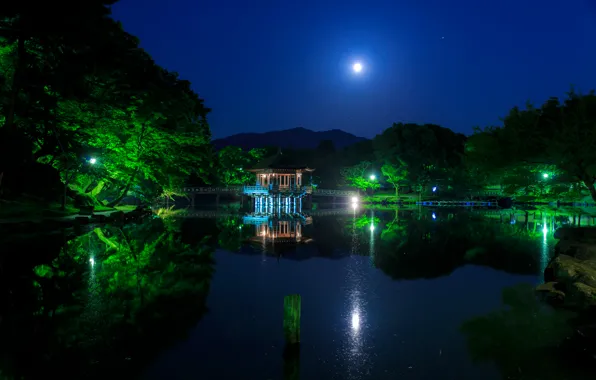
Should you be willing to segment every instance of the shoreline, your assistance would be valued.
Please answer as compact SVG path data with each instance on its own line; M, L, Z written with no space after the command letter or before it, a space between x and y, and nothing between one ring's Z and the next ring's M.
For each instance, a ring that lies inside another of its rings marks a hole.
M21 232L33 226L38 227L44 226L40 231L51 232L60 229L76 227L85 225L115 223L124 223L142 218L152 213L150 209L137 208L129 210L120 210L116 209L107 211L101 211L84 214L79 213L62 216L43 216L0 219L0 226L2 226L4 231L10 233Z

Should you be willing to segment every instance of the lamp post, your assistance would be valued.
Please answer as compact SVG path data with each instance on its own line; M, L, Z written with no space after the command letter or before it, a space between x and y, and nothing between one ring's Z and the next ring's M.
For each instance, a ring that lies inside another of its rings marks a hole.
M370 181L376 181L377 178L375 174L371 174L369 177ZM374 186L371 185L371 191L370 193L372 197L374 194L374 190L375 190Z
M78 171L79 170L70 170L72 169L76 166L80 167L80 162L78 161L75 163L77 164L73 164L67 167L65 175L65 180L63 192L63 196L61 206L61 211L65 211L66 202L67 194L67 189L70 182ZM93 157L91 157L88 161L89 164L93 165L97 163L97 159Z

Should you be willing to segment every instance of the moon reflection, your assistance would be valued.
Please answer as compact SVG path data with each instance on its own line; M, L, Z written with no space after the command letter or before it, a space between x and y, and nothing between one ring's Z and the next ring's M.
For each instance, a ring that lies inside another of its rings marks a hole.
M356 331L359 330L360 326L360 317L358 313L357 312L353 312L355 313L352 313L352 317L351 321L352 325L352 329Z

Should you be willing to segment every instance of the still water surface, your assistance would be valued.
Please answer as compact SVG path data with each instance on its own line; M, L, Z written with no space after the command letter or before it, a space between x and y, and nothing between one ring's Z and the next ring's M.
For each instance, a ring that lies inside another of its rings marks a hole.
M531 287L539 283L552 251L552 230L570 221L567 216L536 213L521 216L505 212L449 210L338 210L246 215L230 212L160 210L157 217L140 224L104 227L81 232L77 237L64 235L6 242L13 254L45 246L39 257L26 259L4 256L3 292L10 307L2 314L2 373L11 378L35 378L59 373L62 378L103 378L115 373L150 379L283 379L283 296L296 293L302 296L300 379L550 379L581 379L554 348L566 328L557 314L535 300Z

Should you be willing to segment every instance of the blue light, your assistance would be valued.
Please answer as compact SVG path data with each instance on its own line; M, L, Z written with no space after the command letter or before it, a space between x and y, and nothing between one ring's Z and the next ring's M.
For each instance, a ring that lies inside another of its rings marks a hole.
M433 190L431 191L436 192L437 188L436 186L431 189Z
M436 214L434 213L432 213L432 218L435 219L436 219Z

